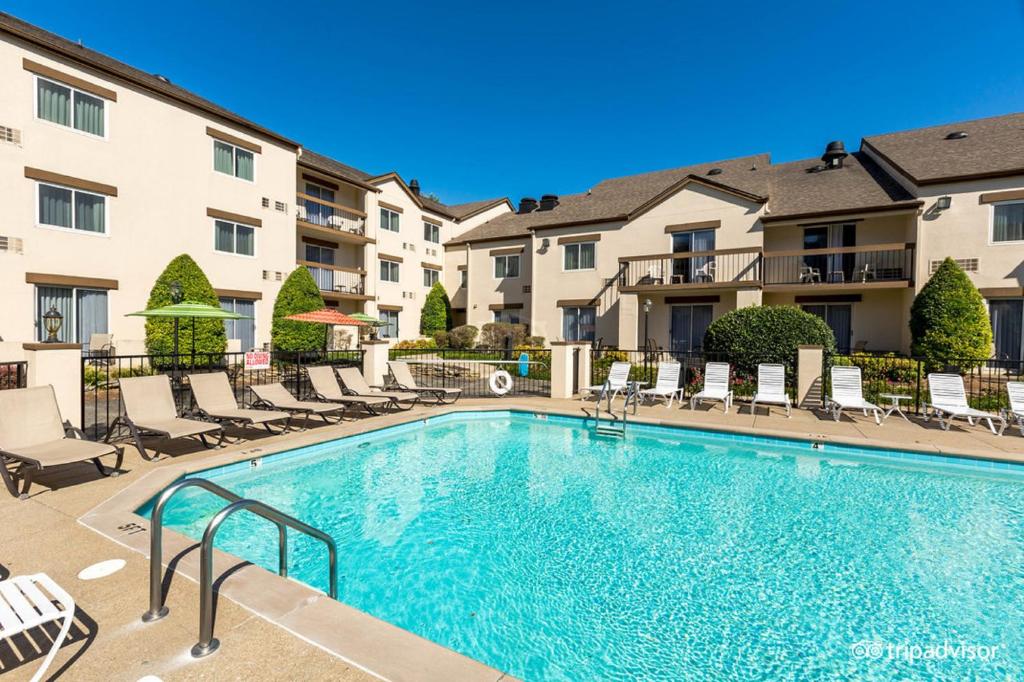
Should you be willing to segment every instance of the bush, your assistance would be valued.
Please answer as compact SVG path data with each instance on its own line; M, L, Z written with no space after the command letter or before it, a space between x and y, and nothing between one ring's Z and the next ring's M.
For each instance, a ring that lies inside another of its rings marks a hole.
M524 345L536 348L543 348L545 345L545 337L537 336L528 336L524 341Z
M479 331L477 327L470 325L462 325L451 330L448 336L448 341L451 348L456 349L467 349L472 348L475 344Z
M488 323L483 325L481 335L481 345L487 348L503 348L507 345L514 346L521 345L527 337L527 327L523 324L501 323Z
M325 337L325 325L283 319L290 315L318 310L324 308L324 302L317 284L305 266L299 266L288 276L278 293L273 310L272 337L273 348L278 351L291 352L317 350L324 347Z
M420 339L416 340L411 340L401 341L394 345L393 349L402 350L417 350L436 349L438 346L434 339Z
M446 331L438 331L433 334L433 339L437 348L446 348L450 347L450 333Z
M794 306L750 306L731 311L711 323L704 337L704 352L713 355L719 355L733 364L735 371L739 373L755 373L759 363L781 363L792 369L799 345L821 345L827 355L835 352L835 341L833 332L823 320Z
M151 309L171 305L172 301L170 286L176 281L181 285L183 292L182 302L193 302L219 306L219 299L205 274L192 258L185 253L172 260L158 277L150 293L146 308ZM195 319L195 349L197 353L224 353L226 346L226 333L223 321L214 319ZM169 318L146 318L146 346L148 353L156 355L171 355L174 348L174 320ZM192 319L181 318L179 324L179 353L188 354L192 351L193 333Z
M980 363L962 362L966 360L982 360L989 357L993 338L991 327L982 296L966 274L951 258L946 258L915 298L911 307L910 328L912 339L912 354L925 359L929 369L940 369L953 363L965 369Z
M421 310L420 325L420 332L424 335L432 335L439 331L444 332L452 328L452 314L450 300L441 282L436 282L428 294Z

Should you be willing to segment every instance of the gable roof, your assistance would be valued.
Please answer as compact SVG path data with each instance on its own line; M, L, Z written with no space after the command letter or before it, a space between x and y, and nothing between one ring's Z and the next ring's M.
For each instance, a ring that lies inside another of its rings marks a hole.
M862 140L862 147L872 151L916 185L924 185L983 178L1024 175L1024 112L947 124L912 130L867 137ZM964 139L946 139L947 134L958 131L968 133Z
M448 208L455 217L457 221L462 221L486 211L496 206L503 204L507 205L510 210L515 210L510 200L506 197L501 197L453 205L449 205Z
M318 171L371 191L380 192L378 188L367 181L373 176L360 170L337 161L331 158L303 148L298 160L299 165Z
M199 110L208 115L245 129L289 148L297 149L299 144L249 120L190 91L166 81L154 74L148 73L19 19L9 14L0 12L0 31L20 39L87 70L98 72L104 77L127 82L137 87L165 97Z

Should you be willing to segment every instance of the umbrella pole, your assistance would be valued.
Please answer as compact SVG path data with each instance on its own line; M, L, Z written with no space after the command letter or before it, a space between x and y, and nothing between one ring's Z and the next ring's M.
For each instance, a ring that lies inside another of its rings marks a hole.
M324 343L323 348L325 355L328 349L328 336L330 325L325 324L324 329Z
M174 320L174 332L173 355L174 355L173 364L174 375L177 375L179 349L179 318L175 317Z
M191 336L192 334L191 343L191 367L194 371L195 365L195 317L191 317Z

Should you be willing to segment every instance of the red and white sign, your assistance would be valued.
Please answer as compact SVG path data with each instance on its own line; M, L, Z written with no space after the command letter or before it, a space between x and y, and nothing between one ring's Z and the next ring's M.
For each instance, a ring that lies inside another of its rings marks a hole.
M251 351L245 353L244 360L244 369L247 371L269 369L270 365L271 354L266 351Z

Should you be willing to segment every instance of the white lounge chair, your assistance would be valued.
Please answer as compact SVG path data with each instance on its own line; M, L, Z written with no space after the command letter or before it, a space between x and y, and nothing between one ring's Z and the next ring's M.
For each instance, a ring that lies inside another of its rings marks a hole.
M705 364L704 383L702 390L691 397L690 404L691 409L695 409L697 405L701 404L706 400L710 400L723 402L724 412L728 413L733 400L733 391L729 388L730 372L730 363L716 362L709 362Z
M42 664L30 681L38 682L49 667L67 636L74 619L76 607L72 597L43 572L38 574L17 576L0 582L0 640L9 638L45 624L63 620L60 630Z
M1008 381L1007 385L1010 407L1004 411L1004 416L1010 422L1016 425L1023 437L1024 435L1024 382L1018 382Z
M968 403L962 376L955 374L929 373L928 378L930 402L926 407L925 421L929 421L932 416L937 417L943 430L949 429L953 419L960 418L966 419L970 425L974 425L974 419L985 420L993 434L1001 435L1006 427L1006 419L999 415L971 408ZM1001 421L1001 427L997 432L993 419Z
M869 410L872 411L876 424L881 425L882 410L877 406L865 400L863 396L862 376L860 367L852 366L833 366L831 370L831 395L826 400L826 409L830 406L834 421L840 421L842 411L850 409L861 410L866 417Z
M674 399L678 399L681 403L683 399L683 389L679 384L681 366L679 362L671 361L667 361L658 363L658 370L655 387L639 391L641 400L652 399L667 399L666 407L670 408Z
M605 382L601 384L584 387L580 388L581 401L585 401L586 399L595 395L600 396L606 387L611 391L611 400L613 400L627 388L629 374L631 369L631 363L622 361L612 363Z
M758 365L758 379L756 392L751 405L751 413L755 413L758 403L781 405L785 406L787 418L791 417L791 402L785 387L785 366L781 364L764 363Z

